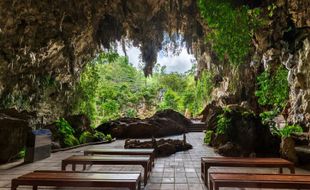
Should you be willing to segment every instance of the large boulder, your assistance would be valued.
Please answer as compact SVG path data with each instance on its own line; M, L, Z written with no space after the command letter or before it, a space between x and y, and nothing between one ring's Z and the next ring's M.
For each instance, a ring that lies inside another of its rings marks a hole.
M91 124L90 120L87 116L83 114L78 114L80 115L71 115L67 116L64 118L68 123L74 130L74 134L72 135L77 139L79 139L82 133L85 132L90 132L90 134L93 134L95 131L91 128L90 124ZM59 146L64 147L68 146L63 142L65 141L64 137L60 134L58 128L56 124L56 122L54 122L43 126L43 128L48 129L52 132L52 138L53 144L52 148L55 149L59 148ZM92 139L88 140L91 142L97 140Z
M125 142L124 148L151 148L155 149L155 152L157 157L161 157L170 156L170 155L180 151L185 151L191 149L192 149L192 145L188 143L187 143L185 139L181 140L175 139L164 139L156 140L155 138L150 141L146 141L134 140L127 139Z
M248 156L252 154L259 156L265 156L267 155L274 156L279 154L279 150L280 140L272 135L268 126L262 124L260 117L256 115L250 110L241 106L237 105L229 105L225 108L222 109L214 107L219 111L210 111L209 115L205 116L210 120L205 121L209 124L208 129L214 131L216 135L212 136L210 144L215 147L220 149L219 153L224 156ZM217 134L217 122L220 117L225 117L229 122L229 123L223 134Z
M91 122L87 115L83 114L79 114L77 115L70 115L66 117L65 118L73 129L75 130L75 136L79 136L78 137L85 131L92 131L91 124Z
M14 109L11 109L7 110L1 110L0 113L0 163L5 163L15 158L25 145L28 133L31 132L31 128L29 125L29 119L31 118L31 114L27 112L18 112L18 111Z
M191 121L179 113L172 110L164 110L155 113L152 117L144 119L132 118L122 118L104 123L97 127L96 130L106 134L110 134L114 137L119 138L142 138L159 137L163 137L165 136L181 134L187 131L187 127L191 125Z

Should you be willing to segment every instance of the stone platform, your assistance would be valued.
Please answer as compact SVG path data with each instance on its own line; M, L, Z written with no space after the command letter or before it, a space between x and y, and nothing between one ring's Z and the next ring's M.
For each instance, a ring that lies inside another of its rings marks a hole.
M155 167L152 172L151 176L146 187L144 187L144 190L205 190L207 189L200 178L200 158L203 156L218 156L213 150L213 149L203 144L203 140L204 134L200 132L195 133L187 133L187 141L193 145L193 149L183 152L179 152L168 157L155 159ZM82 151L91 148L109 147L110 148L123 148L124 144L124 140L118 140L110 144L95 145L56 153L53 153L51 157L31 164L22 165L14 168L0 170L0 190L10 190L10 183L11 179L34 170L60 170L61 166L61 160L73 155L82 155ZM124 171L128 170L135 171L142 171L142 168L138 166L93 166L87 169L90 171ZM210 170L237 172L246 172L269 173L277 173L277 169L229 168L214 168ZM297 168L295 173L302 174L310 174L310 172ZM20 186L18 189L23 190L29 190L33 188ZM182 139L184 136L175 136L169 138ZM45 187L39 187L39 189L55 189L57 188ZM73 190L73 188L58 188L56 190L69 189ZM223 188L223 190L238 190L231 188ZM88 190L91 188L77 188ZM80 170L81 166L76 169ZM104 188L108 190L112 188ZM258 189L250 189L254 190Z

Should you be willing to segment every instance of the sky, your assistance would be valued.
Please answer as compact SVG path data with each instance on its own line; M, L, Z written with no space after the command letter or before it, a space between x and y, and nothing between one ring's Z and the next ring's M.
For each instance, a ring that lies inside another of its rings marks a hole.
M189 54L188 53L185 47L182 47L179 55L172 55L174 54L168 52L168 54L160 51L157 56L157 63L158 63L162 66L166 65L166 70L165 68L166 73L176 72L181 73L183 73L187 71L192 68L193 62L195 62L195 59L193 55ZM140 65L142 61L141 58L141 54L140 49L131 45L128 47L126 47L126 52L130 63L137 68L139 68L139 63ZM117 52L121 55L125 55L125 54L120 43L118 43L117 46Z

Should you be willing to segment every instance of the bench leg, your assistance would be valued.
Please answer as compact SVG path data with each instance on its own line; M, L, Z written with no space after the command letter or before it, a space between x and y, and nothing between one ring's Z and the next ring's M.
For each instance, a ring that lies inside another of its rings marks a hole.
M151 157L152 167L156 166L155 165L154 163L155 161L155 154L152 154Z
M11 190L16 190L18 186L16 183L15 179L13 179L11 185Z
M138 185L138 190L141 190L141 178L139 178Z
M66 166L67 164L63 162L62 162L61 166L61 170L65 171L66 170Z
M83 171L86 170L86 164L83 164Z
M212 190L213 189L213 185L212 180L210 180L210 184L211 185L207 186L208 190Z
M204 164L202 160L201 161L201 177L204 181Z
M295 170L294 166L292 167L289 168L289 169L291 173L291 174L295 174Z
M282 174L283 174L283 168L281 166L279 169L279 173Z
M75 171L76 169L76 164L72 164L72 171Z
M128 185L128 188L131 190L136 190L136 184L132 184L132 183Z
M208 181L209 183L208 179L209 181L208 176L208 169L211 167L209 165L205 163L204 166L204 177L205 183L208 187Z
M149 171L148 167L148 163L144 164L143 163L144 173L144 186L146 186L148 177L148 169Z
M219 188L217 184L215 183L213 183L213 190L219 190Z
M37 190L38 188L38 186L33 186L33 190Z

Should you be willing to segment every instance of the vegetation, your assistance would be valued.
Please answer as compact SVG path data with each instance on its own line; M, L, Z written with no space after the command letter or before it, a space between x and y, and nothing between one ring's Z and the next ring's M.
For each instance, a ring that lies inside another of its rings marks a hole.
M212 130L208 130L205 132L204 143L206 144L210 144L212 136L214 132Z
M160 67L158 64L152 77L145 78L143 72L131 65L125 57L119 56L113 52L103 52L95 59L88 64L81 76L80 81L76 89L73 109L73 113L84 113L91 119L93 127L104 122L121 117L147 117L153 114L158 110L171 108L184 114L186 110L195 116L200 113L211 97L210 95L213 87L212 82L212 74L206 71L202 73L200 79L195 81L194 76L195 70L193 69L184 74L174 73L165 74L165 67Z
M277 130L273 131L275 135L277 135L283 138L289 137L292 135L290 134L297 133L301 133L303 132L303 128L302 130L301 126L297 125L298 124L294 125L289 125L287 124L284 128Z
M258 98L258 103L261 105L266 106L270 106L274 109L277 109L282 110L285 106L287 102L289 89L287 78L288 74L288 70L282 66L281 66L273 73L270 72L272 71L267 70L257 77L257 82L259 86L258 90L254 93Z
M78 139L74 136L75 131L74 130L70 125L64 118L59 118L55 123L57 127L58 131L58 135L59 134L61 139L64 144L61 146L65 147L69 147L74 146L80 144Z
M88 131L84 131L79 138L80 143L82 144L92 142L102 141L106 141L111 142L112 140L112 138L110 134L108 134L106 135L100 132L96 131L93 133L92 133Z
M198 0L198 6L200 10L200 13L207 23L208 26L211 30L206 39L212 46L212 48L217 54L221 60L227 59L231 64L236 65L243 63L245 58L248 54L250 49L251 41L252 36L255 30L262 25L262 19L260 18L261 10L257 8L255 9L250 9L245 6L239 7L235 7L227 0L220 1L216 0Z
M281 65L273 72L269 70L265 71L257 77L258 90L254 93L258 98L258 103L263 106L267 107L268 111L263 112L259 115L262 119L263 124L266 124L272 127L274 127L273 119L284 109L287 103L289 95L289 85L287 79L288 72L286 68Z
M217 123L216 134L225 134L227 133L227 129L228 129L231 123L231 119L226 116L229 114L226 114L232 111L228 108L223 108L224 113L221 114L217 116Z

